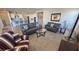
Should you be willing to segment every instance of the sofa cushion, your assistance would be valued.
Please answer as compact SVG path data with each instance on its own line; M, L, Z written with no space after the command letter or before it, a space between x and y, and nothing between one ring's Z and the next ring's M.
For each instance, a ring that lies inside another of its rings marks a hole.
M13 39L13 37L10 33L6 32L4 33L0 36L7 38L8 37L12 39Z
M17 47L10 49L5 50L7 51L27 51L28 49L28 45L20 45L22 46L17 46Z
M26 31L28 29L28 25L25 25L23 26Z
M0 51L4 51L5 49L9 49L1 40L0 42Z
M60 26L60 24L56 24L52 27L57 28L61 27Z
M53 25L55 24L51 24L51 27L55 26Z
M9 49L13 48L15 44L14 43L10 37L6 35L4 35L0 37L0 48L3 50ZM11 40L10 41L10 39L11 39Z
M4 33L0 36L3 38L8 41L14 46L15 46L15 44L13 36L7 32L5 33Z
M16 44L16 46L21 45L29 45L29 40L23 40L19 42Z
M21 39L20 35L18 34L20 33L15 33L12 31L8 31L9 35L10 33L11 35L12 36L15 43L19 42Z
M7 32L8 33L2 33L4 34L0 35L0 49L3 50L13 48L15 46L15 42L13 40L13 36Z
M22 36L17 33L15 35L14 32L10 31L5 33L4 33L0 35L0 51L8 50L13 51L15 51L15 49L21 51L19 50L24 51L26 51L28 48L29 42L30 41L26 39L28 39L27 35L22 35Z
M15 33L17 34L13 34L13 36L15 43L16 43L22 40L20 35L18 34L20 33Z
M14 31L8 31L8 34L9 32L12 36L14 33Z
M2 51L1 47L0 50L1 51Z
M29 25L29 29L30 28L36 27L35 23L30 23Z
M24 31L28 30L28 25L26 24L22 25L20 27L22 31Z
M21 35L21 39L24 40L29 40L29 36L27 35Z

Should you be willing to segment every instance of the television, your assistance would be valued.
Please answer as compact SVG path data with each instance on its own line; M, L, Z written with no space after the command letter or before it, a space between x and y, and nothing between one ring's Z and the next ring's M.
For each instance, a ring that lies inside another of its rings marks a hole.
M61 13L52 13L51 16L51 21L55 21L59 22L60 21Z

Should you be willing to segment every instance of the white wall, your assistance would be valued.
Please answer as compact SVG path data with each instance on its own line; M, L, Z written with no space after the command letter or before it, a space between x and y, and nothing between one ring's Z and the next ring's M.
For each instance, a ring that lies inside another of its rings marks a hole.
M76 34L79 34L79 20L75 29Z
M33 17L37 17L37 13L39 12L43 12L44 13L43 16L43 26L45 26L51 19L51 14L54 13L61 13L61 19L60 20L61 26L63 26L63 22L66 21L67 22L66 27L67 25L67 30L65 34L65 36L68 36L73 26L78 14L79 10L79 9L69 8L71 9L67 8L64 9L60 8L55 9L57 8L53 8L51 9L43 9L38 11L34 14L32 14L28 15L32 18Z
M24 20L24 18L22 14L17 14L19 17L20 18L23 20ZM15 14L13 13L11 13L10 16L11 18L15 18Z
M74 25L76 19L78 15L79 9L52 9L50 10L45 10L44 12L43 25L46 25L51 19L51 14L54 13L61 13L61 20L60 18L61 28L63 25L65 20L67 22L66 26L67 28L67 32L66 30L65 36L69 36L70 32Z
M37 13L32 13L34 14L29 14L25 15L26 19L28 15L29 17L30 23L33 23L35 21L30 19L34 19L35 16L36 18L36 22L37 20Z
M73 39L76 39L77 34L79 34L79 21L78 21L73 33L72 36Z
M65 10L63 13L63 15L61 19L62 21L61 23L64 24L62 23L63 21L63 19L67 21L67 29L65 33L65 36L69 36L73 27L78 15L78 11L79 12L77 9L68 9L70 10ZM65 13L64 14L64 12L65 12Z
M71 9L65 8L67 9L57 8L58 9L54 8L52 9L44 9L40 10L33 14L28 14L26 15L31 17L29 18L37 17L37 13L40 12L44 12L43 17L43 25L46 25L51 19L51 14L54 13L61 13L61 17L60 22L62 25L64 20L65 21L66 19L67 23L68 26L70 27L68 28L72 27L72 26L75 21L79 11L79 9L77 9L71 8L73 9L69 8Z
M44 22L43 22L45 26L51 19L51 14L54 13L61 13L61 17L60 21L61 23L65 20L69 23L71 24L71 21L73 21L72 24L74 22L73 19L74 21L78 13L78 10L70 9L50 9L52 10L48 10L44 11L44 19L43 17Z

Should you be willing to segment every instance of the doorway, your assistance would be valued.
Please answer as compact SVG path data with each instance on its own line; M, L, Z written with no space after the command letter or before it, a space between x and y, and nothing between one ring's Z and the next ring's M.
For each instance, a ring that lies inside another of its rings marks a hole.
M37 13L37 17L39 24L41 24L43 27L43 12L39 12Z

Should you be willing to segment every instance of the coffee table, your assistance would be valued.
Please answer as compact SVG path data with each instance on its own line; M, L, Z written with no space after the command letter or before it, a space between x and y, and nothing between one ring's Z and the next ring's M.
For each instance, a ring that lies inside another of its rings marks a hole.
M44 36L45 38L46 29L41 29L36 31L37 37Z

